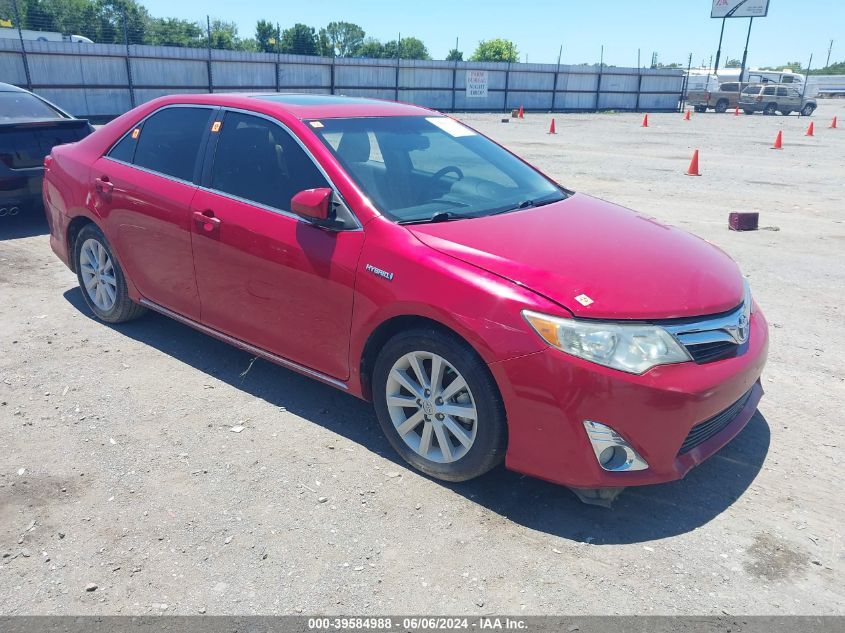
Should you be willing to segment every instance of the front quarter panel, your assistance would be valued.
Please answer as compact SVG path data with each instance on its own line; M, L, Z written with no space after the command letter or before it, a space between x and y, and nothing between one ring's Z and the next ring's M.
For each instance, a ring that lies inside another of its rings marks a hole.
M365 396L360 371L362 356L369 336L383 323L394 317L417 316L433 320L451 329L464 338L488 364L540 351L548 347L530 328L520 315L522 309L561 313L561 308L529 290L483 270L439 252L423 244L406 229L384 218L375 218L365 226L366 238L358 266L350 353L352 372L350 389Z

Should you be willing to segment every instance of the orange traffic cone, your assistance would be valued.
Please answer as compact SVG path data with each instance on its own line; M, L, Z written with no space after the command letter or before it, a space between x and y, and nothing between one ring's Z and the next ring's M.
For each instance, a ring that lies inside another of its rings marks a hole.
M737 105L735 108L734 116L739 116L739 108Z
M551 121L549 129L548 134L556 134L555 121L554 117Z
M778 131L774 144L771 149L778 149L778 150L782 149L782 131Z
M685 112L684 119L686 121L690 121L691 117L691 112L692 111L688 110Z
M518 118L523 119L524 117L524 109L522 105L519 108L518 114Z
M648 114L646 113L643 118L642 123L642 127L648 127Z
M687 171L685 175L692 176L701 176L701 173L699 171L699 150L695 149L693 155Z
M806 131L805 136L810 136L810 137L814 136L814 122L810 122L810 123Z
M829 125L830 129L836 129L837 127L837 118L838 117L834 116L830 126Z

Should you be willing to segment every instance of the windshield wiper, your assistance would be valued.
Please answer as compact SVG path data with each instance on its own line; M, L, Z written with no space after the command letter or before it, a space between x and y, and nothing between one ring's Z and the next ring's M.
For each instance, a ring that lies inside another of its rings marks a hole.
M566 196L554 197L548 196L544 198L526 199L512 206L489 213L488 215L496 215L524 209L543 206L549 204L563 200Z
M436 223L465 218L469 216L455 214L448 211L440 211L427 218L420 218L401 220L396 223L402 225L428 223Z

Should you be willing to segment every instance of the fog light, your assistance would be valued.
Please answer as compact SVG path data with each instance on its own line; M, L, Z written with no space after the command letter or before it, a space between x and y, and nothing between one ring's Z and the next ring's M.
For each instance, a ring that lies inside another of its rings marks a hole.
M609 426L594 421L585 421L584 426L600 466L605 470L614 472L643 470L648 468L647 462L629 445L625 439Z

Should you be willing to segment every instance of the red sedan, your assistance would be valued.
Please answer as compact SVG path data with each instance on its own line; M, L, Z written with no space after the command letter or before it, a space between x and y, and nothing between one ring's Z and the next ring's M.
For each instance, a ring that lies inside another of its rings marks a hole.
M85 301L98 319L115 324L154 310L255 354L372 402L387 439L410 465L434 477L455 482L479 476L503 461L511 469L578 489L616 488L676 480L731 440L750 420L763 393L759 380L767 354L767 324L736 264L723 252L701 239L621 207L568 190L489 139L449 117L414 105L323 95L214 95L168 96L140 106L75 144L55 148L45 162L44 194L54 252L77 274Z

